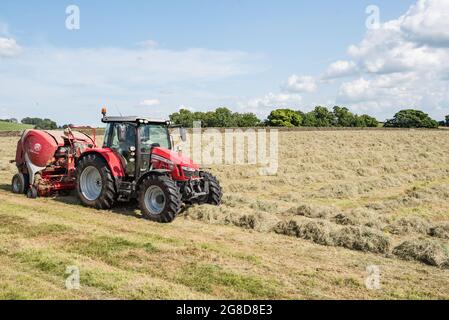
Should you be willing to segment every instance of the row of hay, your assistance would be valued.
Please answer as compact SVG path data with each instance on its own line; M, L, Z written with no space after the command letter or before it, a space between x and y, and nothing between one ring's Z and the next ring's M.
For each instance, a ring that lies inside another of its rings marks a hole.
M390 239L385 235L381 233L365 227L357 227L353 226L341 227L334 227L331 223L324 221L313 221L302 223L297 220L293 219L292 220L280 222L275 228L274 231L279 234L294 236L322 245L342 247L353 250L376 253L388 253L391 245Z
M198 220L215 224L233 225L246 229L262 232L270 232L300 238L322 245L340 247L365 252L380 254L391 254L402 259L419 261L431 265L445 268L449 266L449 254L445 245L436 241L424 240L408 240L393 248L392 239L382 229L393 234L416 233L420 232L444 239L448 236L449 226L443 225L432 227L423 220L418 218L403 218L392 224L388 224L388 219L380 217L381 222L376 223L371 210L355 209L348 213L338 212L334 207L329 207L301 205L286 212L284 216L278 216L260 210L253 213L242 213L238 208L199 206L188 210L185 216L190 219Z
M314 221L303 223L293 220L281 222L273 229L277 233L292 236L311 241L321 245L343 247L348 249L366 252L385 254L392 252L394 256L406 260L415 260L433 266L444 268L449 268L449 250L447 245L440 242L424 239L408 240L395 247L390 251L392 241L386 234L364 227L347 226L347 227L336 228L328 222L324 221Z
M396 235L408 235L416 233L442 239L449 239L449 223L435 223L433 224L426 219L416 216L404 217L394 221L390 218L384 215L379 215L376 211L366 208L358 208L343 212L333 207L316 206L304 205L300 205L289 210L284 214L296 216L302 216L314 219L327 219L339 225L348 226L363 226Z

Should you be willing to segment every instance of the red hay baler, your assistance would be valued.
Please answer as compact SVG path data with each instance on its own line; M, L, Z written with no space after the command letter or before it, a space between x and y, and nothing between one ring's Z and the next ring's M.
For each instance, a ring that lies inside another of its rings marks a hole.
M15 161L19 172L12 178L12 192L19 194L26 194L30 198L41 196L47 196L76 189L78 197L84 205L100 209L109 209L119 201L130 201L137 198L144 217L157 222L172 222L180 211L183 205L195 204L204 204L221 205L222 190L218 181L213 175L204 171L189 158L173 150L173 140L169 132L170 122L139 117L108 117L104 108L102 122L107 124L103 146L97 147L95 129L85 127L93 131L93 136L68 128L62 131L26 130L18 143ZM181 139L186 140L185 130L181 128Z
M58 192L69 191L74 189L76 185L76 162L86 150L96 147L96 141L88 135L69 129L63 130L25 130L17 145L16 156L15 162L19 172L13 177L12 184L13 192L18 193L25 193L30 198L49 196Z

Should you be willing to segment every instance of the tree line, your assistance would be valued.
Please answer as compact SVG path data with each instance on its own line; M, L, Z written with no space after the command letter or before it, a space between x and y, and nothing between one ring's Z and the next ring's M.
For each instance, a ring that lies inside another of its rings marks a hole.
M449 114L444 121L438 122L430 118L429 115L419 110L408 109L399 111L393 118L388 120L384 123L380 123L376 118L365 114L359 115L350 112L348 108L336 106L331 110L322 106L317 106L315 109L309 112L284 108L271 111L266 120L262 121L254 113L243 113L233 112L226 108L219 108L214 111L204 112L194 112L184 109L170 115L170 119L173 124L188 127L192 127L195 120L201 122L202 127L256 127L260 126L279 127L375 127L404 128L437 128L440 126L449 126Z
M33 118L27 117L23 119L22 118L21 123L29 125L33 125L35 129L50 130L58 129L58 126L56 122L50 119Z
M389 128L437 128L441 126L449 127L449 115L447 115L443 121L438 122L422 111L411 109L402 110L395 114L393 118L388 120L384 123L380 123L376 118L365 114L359 115L350 112L348 108L336 106L331 110L322 106L317 106L315 109L309 112L284 108L271 111L267 119L262 121L253 113L243 113L233 112L227 108L218 108L214 111L202 112L193 112L186 109L182 109L170 115L170 119L173 124L185 127L192 127L195 121L201 122L201 127L260 127L264 126L275 127L379 127L381 126ZM50 119L32 118L28 117L21 120L21 123L31 125L38 129L51 130L64 128L68 125L58 126L56 122ZM17 119L6 119L1 121L14 122L18 122Z
M361 116L351 113L347 108L335 106L332 111L328 110L326 107L318 106L315 109L307 113L300 111L296 111L289 109L279 109L272 111L265 122L266 126L283 127L377 127L379 123L375 118L367 115L361 115Z
M227 108L218 108L214 111L204 112L192 112L186 109L182 109L178 112L174 113L170 115L170 121L176 125L180 125L184 127L192 127L194 122L199 121L202 127L253 127L260 126L263 124L259 118L253 113L241 113L233 112Z

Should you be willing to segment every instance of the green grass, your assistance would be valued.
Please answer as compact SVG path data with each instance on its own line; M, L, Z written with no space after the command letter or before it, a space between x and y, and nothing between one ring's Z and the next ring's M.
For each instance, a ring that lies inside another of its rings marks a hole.
M157 250L152 243L148 242L144 243L140 243L132 242L123 238L119 237L100 236L92 239L77 241L68 244L67 249L68 251L72 251L89 257L95 259L99 259L113 266L120 266L123 257L119 255L127 250L140 249L147 253L155 253Z
M0 131L20 131L28 129L31 129L35 126L29 125L18 123L11 123L3 121L0 121Z
M245 292L253 298L271 298L279 297L279 292L276 290L281 286L273 280L265 280L249 275L243 275L223 270L223 268L217 265L192 263L184 269L179 280L181 283L189 287L192 287L199 291L211 294L218 290L222 291L221 295L230 294L229 290L237 292Z

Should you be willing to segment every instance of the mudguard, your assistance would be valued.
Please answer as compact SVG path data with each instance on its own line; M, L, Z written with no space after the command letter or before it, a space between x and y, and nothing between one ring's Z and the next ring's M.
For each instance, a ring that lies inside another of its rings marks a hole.
M97 154L104 158L104 159L108 165L111 171L113 176L116 178L121 178L125 177L125 170L119 157L115 154L113 150L109 148L96 148L92 149L88 149L81 155L80 159L89 154Z

